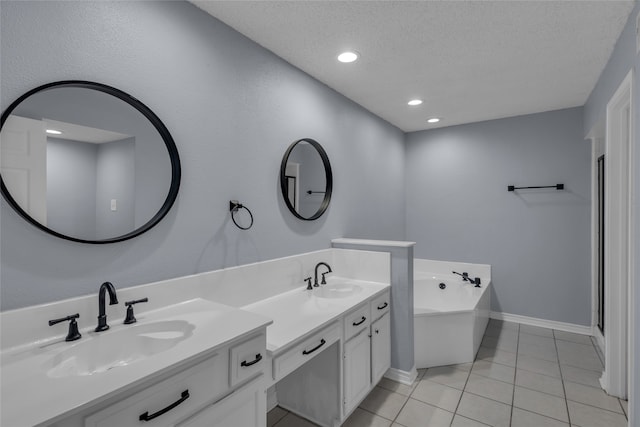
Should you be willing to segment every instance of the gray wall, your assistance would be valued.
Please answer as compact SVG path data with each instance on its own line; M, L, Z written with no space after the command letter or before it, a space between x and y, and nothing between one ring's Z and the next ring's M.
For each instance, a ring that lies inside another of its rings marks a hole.
M494 289L491 310L583 325L590 325L590 145L583 139L582 108L575 108L407 134L406 158L407 239L417 242L415 253L416 258L491 264ZM508 192L507 185L525 186L552 185L564 182L566 190L536 190Z
M635 172L633 191L633 199L635 203L632 211L633 215L631 219L635 233L631 237L636 261L633 267L635 271L634 281L632 285L635 290L635 301L631 301L631 309L635 311L636 319L634 341L635 360L631 360L631 372L636 372L630 383L630 385L633 394L629 397L635 402L635 419L638 423L640 407L640 378L638 362L638 355L640 355L640 327L638 323L640 319L640 271L637 266L640 258L640 184L640 127L640 57L636 53L636 18L640 12L640 3L636 1L635 6L609 60L585 105L585 120L584 127L585 135L605 115L606 105L630 70L634 70L633 83L633 97L632 101L635 114L633 119L635 144L632 161Z
M404 234L404 133L359 107L186 2L22 2L2 1L0 8L0 70L1 110L23 93L39 85L56 80L83 79L112 85L140 99L162 119L174 138L182 160L183 177L178 200L166 218L148 233L129 241L106 245L87 245L62 240L46 234L26 223L2 200L0 207L1 259L1 306L3 310L97 292L99 284L107 279L122 287L326 248L333 237L348 236L400 240ZM288 212L279 193L278 175L281 158L290 143L305 136L318 140L328 153L334 173L334 194L329 210L316 222L299 221ZM227 205L234 198L251 209L256 220L251 231L240 231L231 222Z
M140 196L140 200L145 200L146 194L136 195L136 186L131 184L136 182L135 138L132 137L117 141L99 144L97 152L95 200L96 239L106 239L126 234L137 228L134 223L136 204L136 196ZM111 200L116 200L116 211L111 211Z
M69 235L91 239L96 239L96 168L98 147L94 144L47 137L47 227Z

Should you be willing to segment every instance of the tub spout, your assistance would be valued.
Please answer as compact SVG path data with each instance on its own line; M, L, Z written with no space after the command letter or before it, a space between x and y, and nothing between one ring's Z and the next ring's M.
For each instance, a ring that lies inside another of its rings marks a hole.
M480 277L470 278L467 272L460 273L453 271L451 272L455 274L461 276L465 282L467 281L476 286L474 287L480 287L481 281Z

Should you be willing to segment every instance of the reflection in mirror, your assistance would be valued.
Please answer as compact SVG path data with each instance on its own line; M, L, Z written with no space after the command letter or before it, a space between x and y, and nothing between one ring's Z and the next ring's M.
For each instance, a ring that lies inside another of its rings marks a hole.
M280 175L281 190L286 204L291 212L297 217L304 220L314 220L320 217L328 207L332 190L332 172L327 154L318 142L309 138L303 138L290 145L282 160Z
M140 234L153 226L165 216L176 197L180 179L180 163L176 147L168 131L154 113L137 100L114 88L90 82L69 81L49 84L28 92L15 102L3 113L0 134L2 192L9 203L28 221L47 232L66 239L90 243L105 243L125 240Z

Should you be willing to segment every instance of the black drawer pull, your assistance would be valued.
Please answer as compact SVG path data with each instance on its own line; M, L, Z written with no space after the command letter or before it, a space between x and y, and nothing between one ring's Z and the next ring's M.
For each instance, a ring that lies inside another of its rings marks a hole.
M320 344L312 349L310 350L303 350L303 355L307 355L310 354L314 352L324 345L327 342L323 339L321 339Z
M364 316L362 316L361 320L358 322L353 322L353 326L358 326L365 322L366 321L366 317Z
M159 411L151 415L146 412L140 415L139 418L140 421L150 421L170 411L182 403L190 397L188 389L181 392L181 398L170 405Z
M382 305L377 307L378 310L382 310L386 308L388 305L388 303L386 302Z
M262 356L261 354L257 354L254 360L250 362L245 361L241 362L241 366L244 367L248 367L253 365L257 363L262 360Z

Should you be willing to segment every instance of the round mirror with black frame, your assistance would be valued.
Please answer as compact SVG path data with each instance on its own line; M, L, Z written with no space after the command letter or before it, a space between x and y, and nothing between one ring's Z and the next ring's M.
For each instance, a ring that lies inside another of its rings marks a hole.
M315 220L322 216L329 206L333 186L332 172L328 156L322 146L316 141L310 138L302 138L292 143L288 148L283 157L280 170L280 181L281 191L286 205L293 215L302 220Z
M29 91L13 102L2 114L0 121L0 181L2 195L14 210L29 223L50 234L71 241L96 244L115 243L133 238L151 229L165 217L176 200L181 180L180 158L174 140L166 127L154 112L137 99L114 87L88 81L70 80L45 84Z

